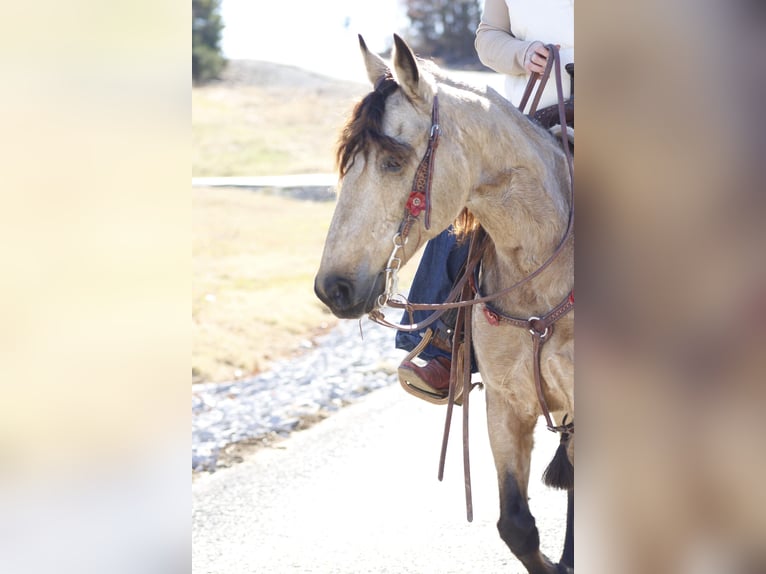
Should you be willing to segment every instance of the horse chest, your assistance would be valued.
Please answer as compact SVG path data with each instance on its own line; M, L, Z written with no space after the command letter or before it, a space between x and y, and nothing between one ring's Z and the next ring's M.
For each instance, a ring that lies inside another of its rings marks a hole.
M483 384L501 392L511 403L537 405L537 399L534 378L534 359L532 337L528 332L512 325L501 323L497 325L491 325L481 316L474 319L473 328L474 347ZM573 339L567 336L572 329L565 328L559 333L555 333L543 347L540 362L545 394L554 410L567 408L567 392L573 384Z

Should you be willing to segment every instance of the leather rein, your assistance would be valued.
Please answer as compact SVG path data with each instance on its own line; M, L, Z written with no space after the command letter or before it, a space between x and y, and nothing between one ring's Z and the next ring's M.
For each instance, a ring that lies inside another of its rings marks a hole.
M468 446L468 431L469 393L473 386L471 382L471 358L472 338L470 307L482 303L485 316L490 324L498 325L501 321L529 331L532 338L535 385L539 404L549 430L559 433L565 438L574 433L573 423L555 426L543 393L540 360L542 346L549 340L554 323L574 309L574 295L572 291L554 308L541 317L533 316L525 319L508 316L490 304L492 301L516 289L539 275L552 264L564 249L573 232L574 210L574 189L573 166L566 129L561 130L561 138L570 176L570 212L564 235L551 255L535 270L510 286L489 295L480 294L478 277L481 259L488 244L488 237L481 227L472 233L467 260L462 274L443 303L437 304L414 303L396 298L397 274L401 264L399 253L407 242L409 231L423 212L425 229L430 229L431 191L435 155L440 135L438 95L434 95L431 116L431 126L426 150L416 170L402 222L393 239L393 249L385 269L385 289L378 299L378 308L369 313L370 319L382 325L402 331L419 331L432 324L450 309L458 309L453 341L448 405L442 444L438 478L442 481L448 438L459 377L463 385L463 449L467 518L471 522L473 517ZM522 113L536 83L540 80L529 114L534 114L551 71L555 69L559 122L562 128L566 128L566 120L559 53L555 46L548 44L547 48L552 56L548 58L545 70L542 74L532 73L519 106ZM404 326L387 321L379 308L385 306L406 310L410 315L410 326ZM429 310L434 312L419 323L414 323L412 313L416 310Z

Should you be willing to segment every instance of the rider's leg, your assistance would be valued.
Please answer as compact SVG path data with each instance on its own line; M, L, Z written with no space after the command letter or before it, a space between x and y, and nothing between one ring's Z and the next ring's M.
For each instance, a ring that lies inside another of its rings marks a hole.
M408 296L409 301L416 303L441 303L446 299L467 257L468 249L468 242L458 243L451 227L427 243ZM423 349L418 356L427 362L422 366L410 361L402 363L403 368L428 381L429 385L437 390L447 390L449 383L449 370L451 353L449 347L455 314L448 311L433 327L437 334L430 344ZM425 330L410 332L396 332L396 347L410 351L420 342ZM430 315L431 311L414 311L412 320L416 322L422 321ZM405 310L400 324L410 324L410 315Z

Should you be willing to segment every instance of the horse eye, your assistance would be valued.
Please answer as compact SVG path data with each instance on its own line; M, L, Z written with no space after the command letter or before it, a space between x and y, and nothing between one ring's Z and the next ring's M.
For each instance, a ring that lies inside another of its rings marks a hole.
M400 171L402 167L401 163L393 158L388 157L384 160L382 164L382 169L385 171L394 173Z

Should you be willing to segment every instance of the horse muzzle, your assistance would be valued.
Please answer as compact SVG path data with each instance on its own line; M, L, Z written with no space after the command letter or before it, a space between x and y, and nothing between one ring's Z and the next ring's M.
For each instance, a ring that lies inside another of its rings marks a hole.
M314 286L315 294L331 311L337 318L350 319L358 318L374 309L379 295L384 291L384 275L380 273L368 281L362 281L356 278L343 277L338 275L332 274L326 276L316 275Z

